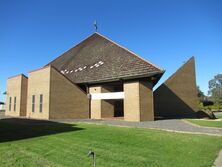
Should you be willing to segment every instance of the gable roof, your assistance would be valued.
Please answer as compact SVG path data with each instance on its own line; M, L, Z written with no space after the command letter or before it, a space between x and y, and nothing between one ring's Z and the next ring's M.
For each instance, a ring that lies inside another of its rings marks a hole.
M143 59L134 53L103 36L98 33L94 33L89 37L60 56L48 64L46 65L51 65L61 72L71 80L76 83L92 83L108 81L112 81L122 79L127 79L153 76L154 75L161 74L160 77L164 72L164 70L158 67Z

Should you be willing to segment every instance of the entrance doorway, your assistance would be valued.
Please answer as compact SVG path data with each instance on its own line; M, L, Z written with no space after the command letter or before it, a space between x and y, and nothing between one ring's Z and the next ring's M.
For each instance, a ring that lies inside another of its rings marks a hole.
M113 118L120 119L124 117L124 116L123 99L118 99L112 100L112 99L110 100L102 100L101 103L102 106L101 107L102 111L101 109L102 114L101 112L101 118L110 119L115 119Z
M123 103L123 99L119 99L121 100L114 100L114 117L124 117L124 112Z
M122 119L124 116L124 106L123 104L124 100L123 83L121 82L112 82L108 83L101 85L101 93L91 93L91 100L95 100L94 102L96 102L96 100L101 100L100 101L98 104L100 103L101 107L100 105L101 118L104 119Z

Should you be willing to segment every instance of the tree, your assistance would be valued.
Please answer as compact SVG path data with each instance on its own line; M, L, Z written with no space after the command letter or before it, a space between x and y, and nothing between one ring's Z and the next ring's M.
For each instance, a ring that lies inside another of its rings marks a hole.
M201 91L199 86L197 86L197 96L199 100L199 102L203 102L205 98L205 96L203 92Z
M222 74L216 74L218 75L214 76L214 78L208 82L209 86L209 90L208 93L211 97L211 98L214 102L214 103L218 104L222 104Z

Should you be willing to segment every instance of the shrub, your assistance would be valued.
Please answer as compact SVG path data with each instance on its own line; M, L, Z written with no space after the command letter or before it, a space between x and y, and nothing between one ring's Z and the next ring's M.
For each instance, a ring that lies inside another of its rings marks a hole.
M198 106L198 109L201 110L222 110L222 105L218 104L216 104L208 106L204 106L202 102L200 102Z

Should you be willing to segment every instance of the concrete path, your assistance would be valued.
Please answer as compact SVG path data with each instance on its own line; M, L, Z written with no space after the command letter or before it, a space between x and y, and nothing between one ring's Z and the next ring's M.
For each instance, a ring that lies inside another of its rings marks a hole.
M81 119L63 119L61 120L53 120L51 121L60 122L79 122L90 123L101 124L117 126L134 127L143 128L156 129L168 131L184 133L202 134L218 136L222 136L222 128L213 128L198 126L183 120L178 119L164 120L151 121L143 122L131 122L120 120L101 120ZM5 117L4 114L0 113L0 119L7 118L11 118L9 117Z
M222 149L219 153L219 154L215 161L213 166L211 167L222 167Z
M183 120L176 119L166 120L149 121L145 122L130 122L119 120L101 120L79 119L68 119L64 120L56 120L54 121L63 122L81 122L90 123L101 124L118 126L135 127L141 128L158 129L162 130L169 131L184 133L202 134L218 136L222 136L222 128L213 128L203 127L196 125L194 125Z

